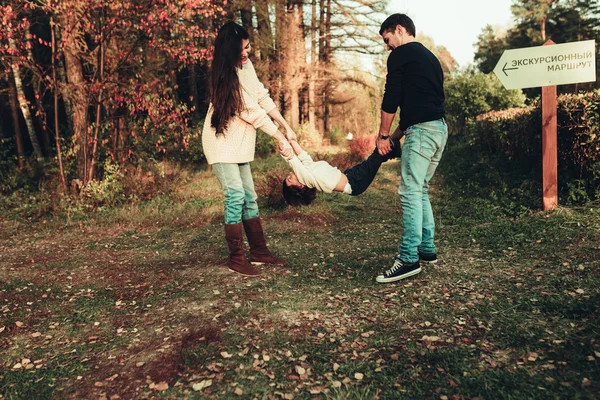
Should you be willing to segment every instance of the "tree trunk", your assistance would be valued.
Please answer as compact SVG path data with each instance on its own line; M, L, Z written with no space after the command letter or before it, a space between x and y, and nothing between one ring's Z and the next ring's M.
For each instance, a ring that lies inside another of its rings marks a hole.
M271 55L272 43L273 37L271 27L267 2L263 0L256 0L255 5L257 21L257 28L255 44L256 50L256 54L259 60L266 61L270 59Z
M240 4L240 10L242 26L247 30L251 38L254 36L252 21L252 0L243 0Z
M286 80L286 58L287 42L286 31L287 18L286 14L287 4L287 0L276 0L275 6L276 20L275 50L272 54L270 65L270 89L273 99L280 109L281 113L285 116L287 111L286 104L287 83Z
M326 126L324 112L326 105L325 82L326 82L325 71L326 64L325 59L325 35L326 5L326 0L319 0L319 14L318 59L319 70L317 72L318 81L322 82L319 89L317 89L320 93L320 102L319 106L321 118L320 123L321 132L326 132Z
M63 89L67 88L66 70L62 55L58 52L56 55L57 72L60 82L61 94L65 110L66 118L66 128L67 126L66 136L71 136L73 132L74 128L73 115L73 108L70 99L62 93ZM60 31L56 26L53 31L55 35L55 42L59 44L61 40Z
M119 125L119 129L118 131L119 135L118 137L119 141L118 152L120 159L121 165L123 165L126 159L127 155L126 147L127 143L126 141L127 137L127 130L128 126L124 116L120 116L118 121Z
M192 104L194 108L193 112L196 119L200 120L201 116L200 111L201 105L199 95L198 86L197 71L197 67L194 63L188 67L189 79L189 83L190 93L192 97Z
M289 21L289 38L288 42L291 46L290 62L291 78L289 83L290 97L290 118L289 122L292 128L297 128L300 124L300 99L299 94L306 79L306 45L304 37L303 20L304 19L302 2L298 0L294 0L291 5Z
M37 112L35 113L39 120L42 131L42 138L44 146L44 154L47 158L51 153L50 137L48 132L46 112L43 105L40 87L41 86L41 82L37 75L34 74L31 86L34 92L34 98ZM26 34L26 39L31 45L27 48L29 61L32 65L36 65L36 63L33 54L33 46L31 38L31 34L27 29Z
M98 65L98 81L100 84L100 88L98 94L96 110L96 117L93 141L92 142L92 149L90 165L88 177L88 182L94 179L98 155L98 148L99 134L101 129L102 117L102 113L104 69L105 60L104 57L104 50L105 46L104 39L105 39L104 32L104 10L102 10L102 14L100 18L100 42L99 44L97 61Z
M70 26L69 21L76 21L76 18L70 17L65 14L59 16L62 27L67 34L64 40L64 50L66 73L68 81L68 85L65 89L64 96L68 98L73 108L73 139L77 154L77 175L80 180L80 184L84 186L87 182L89 157L88 150L88 97L85 88L85 82L83 71L82 63L79 57L80 52L77 44L80 33L77 26Z
M56 43L55 26L53 17L50 18L51 40L52 62L52 74L54 94L54 114L55 136L55 141L57 157L57 161L59 169L59 177L64 191L67 192L67 186L64 171L62 160L62 153L60 139L58 105L58 86L56 66Z
M25 121L30 140L34 151L34 155L38 161L42 161L43 157L41 149L36 135L30 110L24 93L18 64L14 63L11 63L11 67L13 74L18 103ZM12 50L16 52L16 45L13 38L9 38L9 45Z
M541 31L542 43L545 43L546 41L546 26L547 18L548 17L544 16L541 21Z
M323 127L323 131L327 132L331 130L330 121L331 108L330 99L332 88L331 81L329 78L329 72L327 72L331 58L331 0L322 0L321 3L320 29L321 37L321 42L319 50L320 54L320 58L319 63L322 69L322 74L321 78L324 83L322 90L322 105Z
M318 65L317 54L317 16L316 14L317 10L316 6L317 0L312 0L311 15L311 50L310 65L308 71L308 114L309 126L311 133L316 131L316 126L315 103L316 99L315 92L315 84Z
M11 110L11 114L13 122L13 127L15 139L17 150L17 159L19 167L21 170L25 167L24 158L24 152L22 140L20 127L20 123L17 98L17 94L14 82L14 80L9 77L8 81L9 85L9 99Z

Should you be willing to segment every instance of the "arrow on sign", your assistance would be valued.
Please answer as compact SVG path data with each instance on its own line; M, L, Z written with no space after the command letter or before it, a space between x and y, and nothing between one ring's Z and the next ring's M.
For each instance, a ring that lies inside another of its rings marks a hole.
M518 67L510 68L506 68L506 65L509 63L505 63L504 68L503 66L502 70L507 77L509 75L506 72L506 70L514 70L518 69Z
M512 69L520 69L516 67L512 68L507 68L505 67L509 64L507 63L508 62L504 63L504 67L502 67L502 72L504 72L504 75L508 76L508 73L507 75L506 71L510 71Z
M596 52L594 39L586 41L558 44L550 46L541 46L509 50L505 50L494 69L495 74L507 89L525 88L587 82L592 82L596 80ZM509 70L514 71L508 75Z

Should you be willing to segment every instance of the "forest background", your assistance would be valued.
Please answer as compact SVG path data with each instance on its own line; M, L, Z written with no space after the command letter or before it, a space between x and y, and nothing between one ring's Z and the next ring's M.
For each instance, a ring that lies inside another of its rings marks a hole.
M1 7L0 58L0 197L3 209L23 215L40 215L58 210L81 210L150 198L163 189L173 165L196 168L205 164L199 137L206 109L207 77L216 30L227 20L236 20L250 31L253 48L253 60L258 74L282 112L308 148L318 152L330 145L345 147L348 132L356 138L373 136L378 126L379 108L384 88L386 52L377 31L387 13L385 0L50 0L44 1L4 0ZM471 142L483 140L487 150L502 151L510 158L537 156L539 89L505 90L491 72L504 49L540 45L550 38L559 43L600 38L600 7L596 1L562 0L515 0L512 5L515 25L505 31L488 25L479 35L475 57L476 66L460 69L446 48L436 45L432 38L419 34L417 39L431 49L441 61L446 77L447 110L452 136L470 137ZM561 156L568 168L574 169L583 162L585 168L571 171L566 185L580 193L583 200L597 197L593 188L600 174L595 155L599 141L592 132L598 125L592 114L596 105L598 80L585 84L560 86L559 92L575 96L561 103L568 108L562 127L589 125L585 134L560 134L570 143ZM274 151L270 138L260 133L256 153L263 156ZM519 110L492 117L494 126L482 126L480 114L514 108ZM526 139L519 149L507 136L505 123L511 123L511 133ZM361 55L367 54L374 64L361 71ZM584 123L579 99L583 92L590 99L585 107Z
M249 279L228 272L223 234L223 193L202 152L200 133L206 111L207 78L215 33L226 20L234 19L250 30L254 64L260 77L310 153L343 169L373 150L388 57L377 29L390 11L386 1L366 0L27 0L1 0L0 13L0 398L127 398L324 398L332 400L392 398L498 398L502 399L599 398L600 388L600 258L600 90L596 82L558 86L558 150L559 208L542 212L540 88L506 91L491 71L505 49L596 39L596 62L600 40L600 6L597 0L513 0L513 25L507 29L483 28L476 42L475 66L458 67L451 53L420 32L418 38L439 57L444 69L447 116L451 137L430 188L439 262L413 278L382 286L372 279L396 256L401 234L397 160L384 163L370 189L361 196L321 195L307 208L284 207L281 197L281 178L290 171L265 133L258 132L257 157L251 166L270 250L287 261L287 266L260 266L261 278ZM469 21L447 19L449 30Z

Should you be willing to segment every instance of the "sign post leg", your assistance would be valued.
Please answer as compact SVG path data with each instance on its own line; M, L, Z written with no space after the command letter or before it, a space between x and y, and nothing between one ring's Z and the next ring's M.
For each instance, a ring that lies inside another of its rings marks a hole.
M542 88L542 156L543 210L552 210L556 208L558 204L557 160L557 95L556 86L546 86Z

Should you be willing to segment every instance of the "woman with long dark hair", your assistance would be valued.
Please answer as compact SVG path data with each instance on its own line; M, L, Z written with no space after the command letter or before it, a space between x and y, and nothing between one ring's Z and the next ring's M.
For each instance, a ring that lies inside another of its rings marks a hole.
M220 28L215 42L214 53L210 74L209 110L203 127L202 138L203 151L222 187L225 198L224 216L225 222L225 235L229 250L229 268L241 274L249 276L257 276L260 272L249 263L258 263L285 264L283 260L273 256L267 247L262 227L249 163L254 159L257 127L286 146L290 146L285 138L295 139L296 135L277 109L266 88L258 79L249 57L251 49L248 32L241 26L233 22L228 22ZM246 234L250 247L250 262L245 255L242 226ZM273 119L287 132L284 137L272 120Z

